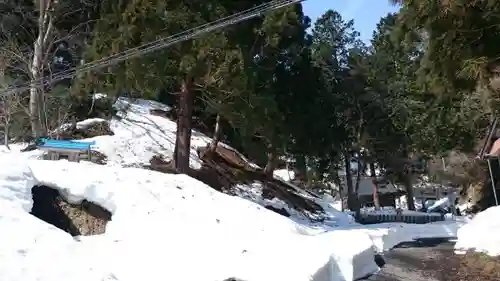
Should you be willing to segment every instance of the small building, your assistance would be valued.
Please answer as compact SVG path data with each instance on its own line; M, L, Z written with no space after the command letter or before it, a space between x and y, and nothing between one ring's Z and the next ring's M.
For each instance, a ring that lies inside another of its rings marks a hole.
M396 207L396 203L397 199L406 193L404 190L398 187L386 179L382 177L377 177L376 183L377 185L377 191L379 202L381 207ZM362 176L359 184L358 195L359 200L362 207L374 207L373 194L373 178L368 176ZM342 196L346 201L347 197L347 187L346 180L345 176L341 178L342 182L342 191L341 189ZM356 184L356 176L352 180L354 187Z
M379 202L381 207L396 207L396 200L401 196L405 194L403 190L386 180L380 178L376 180L377 187L377 191ZM373 179L370 177L365 177L361 179L360 185L358 191L358 196L361 206L366 207L374 207L373 192Z

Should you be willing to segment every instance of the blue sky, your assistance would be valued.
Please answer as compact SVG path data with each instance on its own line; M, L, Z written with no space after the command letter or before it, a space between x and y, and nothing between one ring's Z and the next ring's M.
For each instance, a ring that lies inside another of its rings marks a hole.
M330 9L338 11L345 20L353 19L355 23L355 29L361 33L361 39L368 44L372 36L372 33L380 19L388 13L397 11L398 8L390 4L388 0L307 0L302 3L305 14L311 18L313 23L326 11Z

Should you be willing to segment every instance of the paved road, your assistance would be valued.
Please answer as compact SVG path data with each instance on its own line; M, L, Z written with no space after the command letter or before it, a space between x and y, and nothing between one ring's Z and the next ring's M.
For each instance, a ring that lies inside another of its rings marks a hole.
M443 281L447 279L443 264L447 260L453 257L453 243L437 239L428 240L409 243L404 244L384 254L385 265L379 273L371 276L364 280L377 281Z

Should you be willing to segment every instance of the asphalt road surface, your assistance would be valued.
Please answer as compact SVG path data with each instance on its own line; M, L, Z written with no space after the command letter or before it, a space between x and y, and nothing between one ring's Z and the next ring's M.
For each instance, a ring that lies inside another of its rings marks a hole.
M427 239L403 244L384 254L383 256L385 263L380 272L365 279L372 281L448 281L447 272L443 266L445 262L447 265L449 260L454 258L453 249L453 243L447 241L442 239Z

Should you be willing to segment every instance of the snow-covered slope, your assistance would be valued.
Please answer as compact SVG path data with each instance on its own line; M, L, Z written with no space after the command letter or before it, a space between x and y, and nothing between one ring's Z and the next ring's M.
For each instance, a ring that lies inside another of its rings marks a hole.
M21 153L15 144L12 151L2 151L0 158L0 224L0 236L0 280L16 281L45 280L55 281L130 280L223 280L232 276L248 281L287 280L350 281L378 270L373 258L374 250L370 236L363 232L351 233L348 229L330 232L300 224L243 198L223 194L188 176L165 174L128 166L137 167L147 164L152 156L160 154L167 159L171 157L175 140L175 122L150 114L150 109L167 109L164 105L144 100L132 101L121 98L116 105L124 110L119 118L112 120L110 126L115 135L95 137L96 149L107 156L108 162L106 166L89 163L69 163L65 161L39 161L41 151ZM42 184L57 189L72 203L85 199L104 207L112 213L112 220L108 223L105 234L74 239L67 233L30 215L32 203L31 187ZM198 169L201 163L195 151L197 147L206 145L211 139L197 132L193 132L191 166ZM104 120L92 119L78 123L79 128Z
M118 114L119 118L115 118L110 121L110 127L114 134L113 136L100 136L89 139L96 142L94 149L106 155L108 166L132 167L142 167L148 164L151 158L157 154L167 160L171 160L175 144L176 130L176 123L169 119L151 114L152 110L169 111L169 106L150 100L119 98L114 106L119 110ZM284 209L297 221L304 222L308 220L303 214L292 208L286 203L276 198L266 200L262 195L262 186L260 182L256 182L250 185L241 185L235 186L235 191L239 196L264 206L272 206L278 209ZM196 148L206 146L212 139L201 133L193 130L191 141L190 166L195 169L200 169L202 162L197 155ZM336 226L340 222L353 222L351 217L332 208L326 208L326 219ZM78 127L83 128L97 122L108 122L102 119L90 119L77 123ZM318 201L300 189L295 189L296 193L303 197ZM244 156L225 144L220 142L220 145L233 150L246 160ZM258 166L247 160L250 166ZM318 202L321 206L325 206L324 202Z
M284 280L352 280L377 270L373 257L372 242L367 234L359 232L337 231L314 235L312 230L249 201L220 193L185 175L169 175L136 168L104 167L92 164L80 164L63 161L21 160L20 155L14 153L0 157L0 228L0 280L18 281L43 280L57 281L70 280L223 280L230 277L237 277L247 281ZM85 198L102 206L112 212L113 216L104 235L80 238L77 242L68 234L28 214L32 206L31 187L37 184L43 184L59 189L70 201L77 202Z
M171 108L163 104L154 101L138 99L134 100L123 98L119 98L114 106L119 110L118 114L119 118L114 118L110 123L110 127L114 134L113 136L101 136L93 138L97 144L95 149L105 154L108 158L108 165L130 166L135 167L148 164L151 158L156 155L161 155L167 160L171 159L175 144L176 128L176 123L169 119L151 114L151 110L160 110L167 111ZM201 167L201 162L196 152L196 148L206 146L211 140L210 138L194 130L193 129L191 141L191 149L190 166L196 169ZM105 120L93 119L94 123Z
M113 136L101 136L93 138L97 144L95 149L105 154L108 158L108 165L131 166L137 166L148 164L152 156L157 155L161 155L170 160L173 152L175 143L175 139L176 123L163 117L151 115L149 111L153 109L170 110L167 106L152 101L142 100L132 100L121 98L116 103L120 118L113 119L110 123L110 127L114 134ZM211 139L196 132L193 132L192 142L191 159L190 163L193 168L199 168L201 165L196 153L196 147L206 145Z

